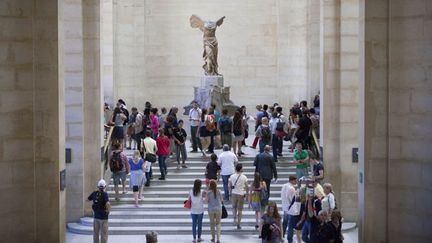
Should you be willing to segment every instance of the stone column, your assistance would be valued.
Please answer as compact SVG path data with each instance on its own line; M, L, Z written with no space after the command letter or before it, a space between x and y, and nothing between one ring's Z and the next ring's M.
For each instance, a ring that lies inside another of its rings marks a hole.
M384 1L362 0L361 5L362 26L361 31L361 63L363 72L360 81L361 116L360 125L360 145L359 218L360 242L431 242L432 238L430 218L432 211L428 203L432 200L431 182L432 130L430 124L432 124L431 108L432 100L432 54L430 50L432 38L431 24L432 6L431 1Z
M358 80L359 72L358 57L358 25L359 21L358 10L358 0L332 0L321 2L321 72L321 93L321 124L322 132L321 139L323 146L323 156L325 167L325 180L333 185L339 207L345 219L349 221L356 221L358 212L357 207L357 164L352 162L352 149L358 147Z
M71 148L71 163L66 164L67 174L66 173L67 191L67 222L77 222L84 214L84 207L86 203L86 196L83 191L84 169L84 158L83 154L84 148L84 133L83 92L83 61L82 8L82 0L66 0L63 7L64 17L64 23L65 43L64 47L65 73L65 83L66 135L66 148Z
M0 234L3 242L65 242L65 192L60 190L59 172L64 169L64 98L62 50L62 15L59 11L62 1L47 0L35 1L23 1L5 0L0 2L0 22L2 33L0 37L0 124L2 128L0 135L0 168L2 172L0 193L2 197L0 204Z
M110 105L114 104L114 62L114 44L113 35L114 31L113 12L113 0L103 0L102 12L101 17L101 44L103 59L101 59L101 69L102 77L101 77L104 89L104 101Z
M83 32L83 90L84 135L84 196L87 196L96 189L97 181L103 178L103 164L101 158L101 149L103 146L103 91L101 79L101 50L100 46L101 20L101 2L98 0L83 0L82 4ZM92 215L91 204L87 203L85 206L85 215Z

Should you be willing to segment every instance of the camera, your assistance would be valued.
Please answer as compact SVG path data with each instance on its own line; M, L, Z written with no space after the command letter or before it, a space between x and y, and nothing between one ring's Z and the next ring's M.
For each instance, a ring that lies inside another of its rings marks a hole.
M231 189L234 189L235 187L236 186L231 186Z

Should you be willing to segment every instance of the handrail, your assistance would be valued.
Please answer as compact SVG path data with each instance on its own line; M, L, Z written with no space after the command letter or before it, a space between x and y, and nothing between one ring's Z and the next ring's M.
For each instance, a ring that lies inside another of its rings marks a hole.
M315 146L314 146L316 151L315 151L318 158L322 157L321 156L320 152L320 148L317 136L316 137L316 133L314 129L312 129L312 133L313 143Z
M110 126L104 125L106 127L110 127L107 137L105 141L104 148L104 153L106 153L110 143L111 143L111 138L114 128L114 126Z

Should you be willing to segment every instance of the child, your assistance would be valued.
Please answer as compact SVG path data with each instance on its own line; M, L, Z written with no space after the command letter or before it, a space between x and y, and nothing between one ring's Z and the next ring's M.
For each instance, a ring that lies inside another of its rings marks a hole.
M100 242L106 243L108 239L108 217L110 209L110 206L108 194L105 192L106 184L105 180L101 179L98 183L98 190L91 193L87 200L93 201L92 208L94 212L94 235L93 233L94 242L99 242L99 235L100 237Z
M221 168L217 163L217 155L213 153L210 157L211 159L211 160L206 166L206 170L205 174L206 178L206 186L208 187L210 179L211 180L213 180L218 181L219 173L220 175Z
M176 150L176 159L178 164L176 169L180 169L180 154L182 158L182 163L181 167L183 168L187 168L185 162L187 158L186 148L185 144L187 136L185 129L183 129L184 121L179 119L178 123L178 127L175 127L173 133L174 131L174 139Z

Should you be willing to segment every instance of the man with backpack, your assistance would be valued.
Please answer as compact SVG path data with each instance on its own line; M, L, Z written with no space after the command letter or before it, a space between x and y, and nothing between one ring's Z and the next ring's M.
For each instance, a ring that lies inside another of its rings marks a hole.
M106 243L108 239L108 217L110 210L110 206L108 194L105 192L106 184L105 180L101 179L98 183L98 190L94 191L89 195L88 200L93 202L92 206L94 218L93 228L94 226L93 243Z
M120 148L120 144L116 143L113 145L113 149L109 157L109 166L112 173L113 182L114 184L115 196L115 200L119 202L119 191L118 186L121 180L122 184L123 194L126 194L125 186L126 184L126 177L129 172L130 172L130 168L129 164L127 160L127 157Z
M219 128L221 135L221 144L226 144L231 145L232 143L232 130L233 124L232 120L228 115L228 111L227 109L223 109L221 118L219 120Z

